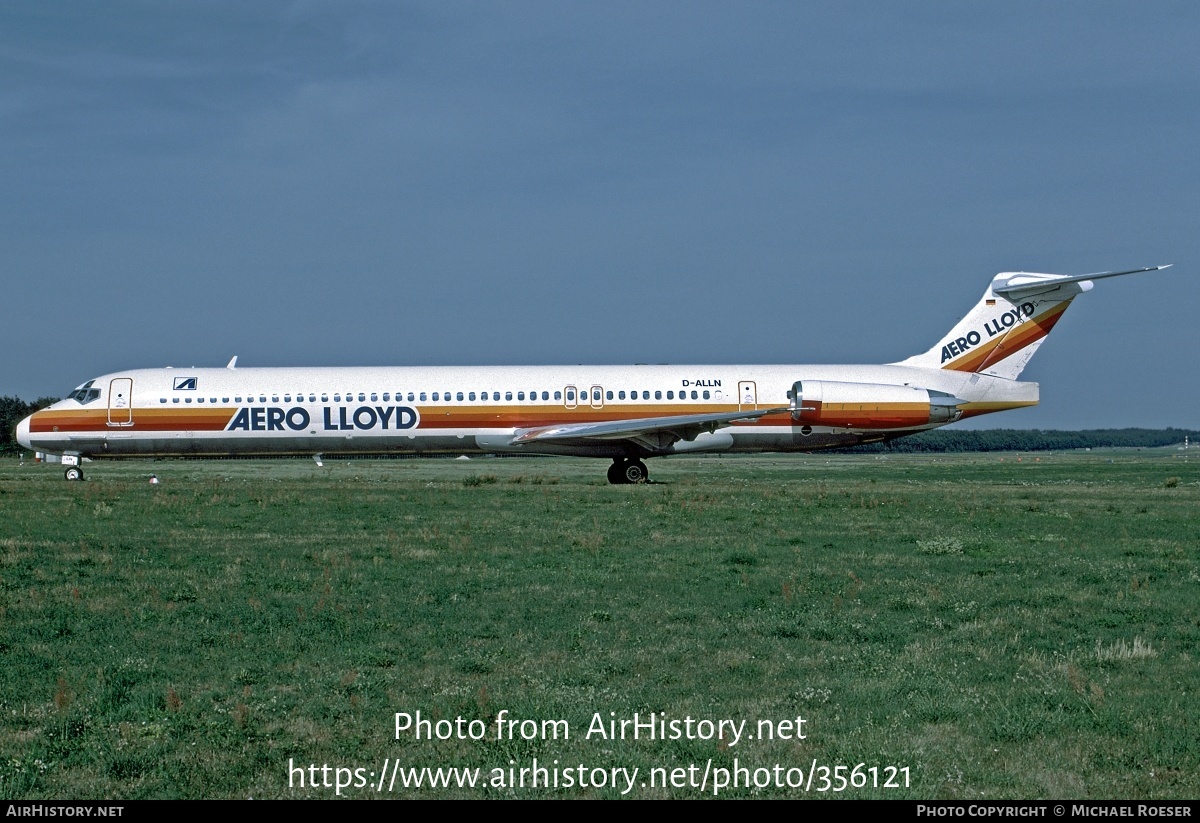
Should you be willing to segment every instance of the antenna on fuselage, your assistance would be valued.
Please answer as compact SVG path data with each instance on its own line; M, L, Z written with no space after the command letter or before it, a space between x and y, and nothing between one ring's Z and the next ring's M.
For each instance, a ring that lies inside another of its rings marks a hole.
M236 368L236 363L238 358L235 354L231 359L225 368L232 370Z

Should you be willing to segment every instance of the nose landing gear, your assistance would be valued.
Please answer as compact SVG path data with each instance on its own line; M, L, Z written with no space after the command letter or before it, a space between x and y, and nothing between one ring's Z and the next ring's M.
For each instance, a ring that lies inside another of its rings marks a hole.
M625 458L615 460L607 472L608 481L612 484L634 484L648 482L648 471L646 466L641 460Z

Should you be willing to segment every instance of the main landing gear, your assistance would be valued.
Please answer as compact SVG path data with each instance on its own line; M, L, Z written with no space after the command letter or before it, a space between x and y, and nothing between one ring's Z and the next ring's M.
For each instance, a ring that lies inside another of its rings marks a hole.
M624 458L626 459L615 459L612 465L608 468L607 477L611 484L634 484L648 482L648 471L646 465L639 459Z
M71 481L79 481L84 479L84 475L80 466L70 466L65 471L64 475L66 480Z

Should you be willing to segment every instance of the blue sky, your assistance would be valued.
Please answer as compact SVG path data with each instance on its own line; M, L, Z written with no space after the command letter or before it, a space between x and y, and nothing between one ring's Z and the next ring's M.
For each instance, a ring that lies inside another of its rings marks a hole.
M1200 7L1187 3L348 3L8 3L0 11L0 235L7 315L1 327L0 394L60 395L101 372L162 365L313 365L890 362L928 348L972 306L996 271L1024 270L1080 273L1174 262L1170 271L1101 282L1069 311L1022 377L1042 382L1042 406L982 419L980 426L1056 428L1198 426L1196 261L1200 258Z

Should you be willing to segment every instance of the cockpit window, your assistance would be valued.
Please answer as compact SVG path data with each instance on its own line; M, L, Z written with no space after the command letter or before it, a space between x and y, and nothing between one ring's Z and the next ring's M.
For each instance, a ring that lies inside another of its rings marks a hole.
M74 399L81 404L86 404L94 401L100 397L100 390L92 387L95 381L93 380L82 385L73 391L68 396L69 399Z

